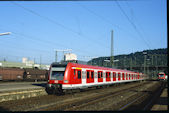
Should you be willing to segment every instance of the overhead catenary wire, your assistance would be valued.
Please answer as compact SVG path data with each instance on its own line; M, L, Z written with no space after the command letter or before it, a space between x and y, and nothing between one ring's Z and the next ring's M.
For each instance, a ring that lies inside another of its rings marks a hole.
M33 40L34 42L34 43L38 41L39 43L39 41L43 43L43 44L52 45L52 44L59 45L58 43L54 42L53 43L49 41L44 41L40 40L37 38L32 36L28 36L24 34L15 32L14 30L12 36L15 35L17 36L15 37L20 36L23 38L30 39L28 40ZM39 52L40 51L44 53L45 51L45 53L49 53L51 51L49 50L39 49L33 48L35 49L29 49L31 48L27 49L19 49L19 51L22 51L26 53L32 52L30 53L38 51ZM12 47L10 48L16 51L18 51L18 50L17 46L13 45L11 45L11 44L7 46ZM78 51L78 53L83 53L84 51L85 50L76 49L74 49ZM22 54L21 56L17 56L17 60L18 58L19 57L23 57ZM7 55L12 57L15 55ZM87 51L85 52L88 53L93 54ZM81 54L80 54L78 55L85 56ZM6 29L1 29L0 27L1 30L5 30ZM6 45L8 43L5 43L5 47ZM4 43L1 43L2 46ZM65 45L61 45L64 46L65 48Z
M87 11L99 18L106 23L113 26L114 27L118 28L118 29L123 31L127 31L127 33L131 35L133 39L133 36L134 38L133 34L132 34L125 29L121 26L114 24L103 16L100 15L92 10L81 4L77 4Z
M117 0L115 0L117 5L123 14L127 19L128 21L132 26L138 34L139 36L144 42L149 49L151 49L150 46L145 40L140 32L137 28L134 22L130 20L130 19L123 9L120 5Z
M13 34L20 36L27 39L37 41L35 42L40 42L44 44L50 45L54 44L52 45L58 45L66 48L70 48L60 43L52 42L47 40L43 41L43 40L29 35L29 36L24 34L15 32L13 30ZM82 53L87 52L85 53L94 54L88 51L83 50L76 48L74 49L72 49L78 52ZM43 49L42 51L44 51ZM1 29L1 28L0 27L0 29ZM36 49L35 48L35 50L36 50ZM41 51L41 50L40 49L40 51Z
M25 10L31 13L44 19L59 26L67 30L72 32L77 35L81 37L89 42L91 42L87 40L92 40L94 42L98 42L96 43L91 43L94 44L98 44L96 45L100 46L103 44L97 41L98 40L93 40L93 39L89 37L84 34L82 35L81 33L74 31L74 30L67 27L62 24L59 23L54 20L51 19L51 18L44 16L43 16L38 13L23 6L15 2L10 2L13 4L24 9ZM105 45L101 47L108 48L109 48L109 47Z
M115 24L114 24L108 20L104 17L96 13L90 9L83 5L78 3L79 7L80 6L92 14L96 16L102 20L108 23L117 28L121 29L121 27Z
M141 30L144 35L145 33L141 25L138 21L138 20L135 15L134 12L134 11L130 5L129 5L127 1L125 1L127 5L130 9L132 12L133 20L134 18L135 22L137 22L138 28L140 28L140 30ZM149 44L150 45L151 45L151 40L150 42L148 38L146 38ZM135 24L136 24L137 23L135 23ZM151 47L152 46L150 46L150 47Z

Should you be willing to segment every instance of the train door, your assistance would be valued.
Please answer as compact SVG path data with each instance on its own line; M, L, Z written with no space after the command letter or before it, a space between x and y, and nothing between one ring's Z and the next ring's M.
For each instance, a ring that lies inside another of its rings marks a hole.
M135 80L137 80L137 74L135 74Z
M129 79L130 81L130 77L131 77L129 72Z
M128 80L128 73L126 73L126 80Z
M82 69L82 84L85 85L86 83L86 70L84 69Z
M123 72L122 74L122 80L124 80L125 79L124 74Z
M94 81L94 71L91 71L91 75L90 82L93 83Z
M86 75L86 82L89 83L93 83L94 81L94 71L90 70L85 71L87 72Z
M75 84L80 84L82 82L81 77L82 79L81 75L82 77L82 73L81 69L77 69L76 72L76 78L77 78L75 82L77 83Z
M88 70L86 70L86 83L90 83L90 71Z
M137 79L139 79L139 73L138 74L137 78L138 77Z
M118 76L118 81L122 80L121 79L121 73L119 71Z
M81 69L73 69L73 83L78 84L80 84L82 81L81 77L82 78L81 76L83 75L80 73L82 73Z
M111 81L110 76L110 72L106 72L106 82L109 81Z
M113 81L116 81L116 72L113 72Z
M103 72L102 71L98 71L98 82L103 82Z

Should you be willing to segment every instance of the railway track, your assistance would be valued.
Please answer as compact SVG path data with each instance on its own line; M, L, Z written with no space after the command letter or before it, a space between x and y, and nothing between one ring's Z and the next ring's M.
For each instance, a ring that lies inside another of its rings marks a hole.
M152 108L153 104L160 95L165 87L166 86L166 82L161 82L161 85L160 85L156 88L149 89L149 92L147 93L142 94L144 95L140 95L134 100L132 100L125 105L121 108L119 109L122 110L138 110L136 109L145 110L150 110ZM138 104L140 106L135 106Z
M14 101L8 102L0 103L0 107L6 106L3 108L9 111L55 111L59 110L64 111L86 110L118 110L133 99L135 97L144 94L146 89L144 87L148 86L151 87L159 85L156 81L145 81L143 82L139 82L124 84L119 85L118 87L114 86L106 88L97 89L97 90L94 89L82 92L81 92L59 96L53 95L48 95L39 97L35 97L28 99ZM105 106L100 104L102 104L103 103L109 103L109 104ZM128 106L123 109L121 110L124 110L129 107ZM131 99L132 95L134 97ZM8 107L5 105L9 105ZM120 102L123 101L123 103ZM137 93L140 92L142 93Z
M124 96L127 95L136 96L137 94L136 95L131 92L134 89L139 89L139 88L144 86L148 84L149 83L144 84L141 84L135 87L131 87L127 89L117 91L117 92L107 94L91 100L90 99L86 102L81 102L80 104L76 104L76 107L75 105L63 110L69 111L84 110L100 110L98 111L103 110L123 110L125 108L120 106L124 105L123 104L119 102L114 103L113 102L114 101L112 101L108 103L112 103L114 104L108 104L104 106L104 104L103 105L103 107L101 103L105 103L111 99L112 100L114 100L118 98L120 98L122 99L120 100L124 100ZM101 104L100 107L96 108L98 107L95 108L95 106L99 106L99 104ZM118 109L118 107L124 108L122 109ZM114 108L112 109L112 106L114 106ZM87 107L90 106L92 107ZM122 98L123 97L123 99Z
M48 111L63 110L68 111L73 110L73 111L78 109L83 108L86 106L88 106L96 103L106 99L109 98L114 97L112 96L117 96L125 92L129 92L127 91L131 90L136 87L142 87L144 85L149 84L149 82L146 82L142 83L138 83L138 84L133 86L129 85L129 86L124 88L120 88L116 90L109 90L113 88L112 87L110 88L105 88L108 90L104 92L100 92L100 91L94 93L90 95L86 95L79 98L75 98L67 100L64 100L61 102L58 101L58 102L45 105L39 107L34 109L30 109L27 111L32 111L30 110L37 111Z

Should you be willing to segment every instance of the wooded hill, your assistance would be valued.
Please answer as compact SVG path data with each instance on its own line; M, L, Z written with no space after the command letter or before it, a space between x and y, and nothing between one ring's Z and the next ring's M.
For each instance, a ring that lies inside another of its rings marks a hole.
M167 62L168 64L167 56L168 56L167 52L167 48L160 48L162 49L146 50L139 52L137 52L129 54L118 55L114 56L114 63L113 67L115 68L124 69L135 71L144 72L150 75L151 76L155 75L160 71L162 71L168 74L168 67ZM107 67L111 67L110 64L110 56L106 57L103 57L95 58L89 61L88 62L89 65L94 65Z

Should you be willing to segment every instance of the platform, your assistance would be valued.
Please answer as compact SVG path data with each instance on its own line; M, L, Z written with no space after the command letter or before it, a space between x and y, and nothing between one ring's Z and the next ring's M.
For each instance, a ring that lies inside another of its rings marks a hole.
M160 98L156 101L155 106L154 104L151 110L152 111L164 111L168 110L168 88L166 87L163 91L161 95L160 94Z
M21 99L32 97L43 95L46 95L47 94L45 90L46 82L6 82L4 83L0 83L0 102L12 100Z

